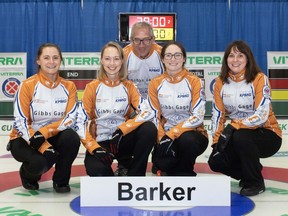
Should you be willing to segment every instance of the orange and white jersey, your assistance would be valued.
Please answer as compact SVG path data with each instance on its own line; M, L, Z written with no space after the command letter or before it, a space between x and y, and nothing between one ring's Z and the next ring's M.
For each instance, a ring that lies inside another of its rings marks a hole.
M166 134L172 139L178 138L181 134L187 131L197 130L207 137L208 137L207 132L204 128L203 122L205 113L205 107L206 101L205 94L205 90L201 79L187 71L185 68L182 71L173 77L171 77L166 73L151 80L148 90L148 100L152 108L155 112L156 123L158 131L158 138L159 140Z
M128 75L128 79L134 82L138 89L142 97L146 99L147 97L148 85L151 79L159 75L163 74L164 70L161 59L160 55L162 47L160 45L154 44L152 46L147 58L143 59L136 55L131 44L130 44L123 48L125 58L127 63Z
M89 152L92 153L94 149L98 148L99 146L98 142L111 139L112 135L117 128L120 128L123 134L126 135L135 129L144 122L153 119L154 116L151 108L148 106L146 101L142 99L134 83L128 80L122 82L118 81L113 82L107 79L101 81L97 79L87 84L83 95L82 102L78 108L77 117L75 128L80 138L82 143ZM129 119L129 111L132 107L138 114L133 119ZM92 119L94 126L89 128L88 121Z
M76 117L77 105L77 92L75 84L71 81L66 80L58 76L57 80L54 82L48 79L41 71L22 82L15 97L14 106L14 120L13 129L10 135L10 139L14 139L21 136L24 139L29 143L29 139L36 131L40 131L46 139L56 135L61 131L73 126Z
M229 83L223 83L219 76L216 80L214 87L214 97L212 109L212 128L213 144L218 142L218 139L221 133L224 128L224 124L226 120L226 116L230 117L232 126L238 129L242 128L251 129L262 127L274 131L278 136L282 137L282 132L278 125L277 120L272 110L270 91L271 91L268 77L262 73L258 73L254 81L248 84L244 78L244 72L240 73L235 76L231 75L228 77Z

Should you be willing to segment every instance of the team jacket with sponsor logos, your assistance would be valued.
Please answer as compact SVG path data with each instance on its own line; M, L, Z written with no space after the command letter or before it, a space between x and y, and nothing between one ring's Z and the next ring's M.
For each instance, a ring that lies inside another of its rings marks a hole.
M134 82L143 98L147 98L148 85L151 79L159 75L163 74L164 70L160 56L161 51L162 47L161 46L157 44L153 44L147 58L143 59L136 55L131 44L129 44L123 49L124 53L127 63L128 75L128 79Z
M248 129L253 129L261 127L274 131L280 138L282 136L282 132L278 125L278 123L272 109L270 93L270 85L267 76L262 73L258 73L254 81L248 84L244 78L245 70L235 76L229 73L229 84L223 83L219 76L216 80L214 87L214 97L212 111L212 128L213 144L217 143L221 133L224 128L224 124L226 120L226 114L231 120L231 125L237 129L245 128Z
M40 131L46 139L56 135L61 131L62 131L73 125L76 118L77 96L77 92L75 84L72 82L64 79L59 76L55 82L54 82L47 78L41 71L22 82L15 97L14 106L14 120L13 129L10 134L10 139L12 140L21 136L24 139L29 143L29 139L36 131ZM45 151L50 145L46 140L39 150L41 152Z
M80 137L82 143L88 151L92 154L93 150L99 147L98 141L99 142L113 138L112 135L117 128L121 129L124 136L135 129L144 122L150 120L154 117L152 110L149 107L147 101L142 99L134 83L128 80L122 82L118 81L113 82L107 79L101 81L96 79L87 84L83 95L82 102L78 108L77 117L75 128ZM129 110L132 106L138 113L133 119L129 119ZM91 127L96 131L89 131L88 121L90 120L95 121L95 127ZM96 132L96 140L94 137L94 132Z
M173 77L171 77L166 73L151 80L148 90L148 99L152 107L155 111L157 121L156 123L158 130L158 138L159 140L166 134L172 139L178 138L183 132L196 130L200 132L208 138L207 132L204 128L203 122L204 118L206 100L204 87L200 79L196 76L190 73L185 68L182 71Z

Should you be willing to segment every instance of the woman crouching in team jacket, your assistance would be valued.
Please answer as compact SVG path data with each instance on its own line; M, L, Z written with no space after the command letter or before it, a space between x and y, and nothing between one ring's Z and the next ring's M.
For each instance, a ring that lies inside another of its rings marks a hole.
M161 53L161 58L165 68L165 73L151 80L148 89L148 99L156 113L158 133L158 143L155 147L152 159L154 167L157 167L160 171L164 171L167 175L180 176L196 176L194 169L196 158L204 152L208 145L208 136L203 124L206 101L204 87L201 79L189 72L184 66L186 59L186 52L183 46L179 42L172 41L163 46Z
M38 182L41 178L41 175L46 172L55 164L55 171L52 178L55 191L59 193L63 193L70 192L69 180L70 180L72 164L78 153L80 142L79 137L75 131L71 129L74 123L76 117L77 97L76 85L71 81L65 80L59 76L59 68L63 59L61 51L57 44L47 43L40 46L38 50L36 62L38 66L38 73L23 81L21 84L15 97L14 108L14 120L13 129L10 135L10 140L8 148L15 159L22 163L20 170L20 175L23 187L28 190L38 190L39 186Z
M263 177L261 172L262 166L260 162L260 158L266 158L271 156L279 150L282 142L282 134L272 109L271 98L270 94L271 90L268 78L263 74L257 65L250 47L244 41L233 41L225 50L220 76L216 80L214 87L214 101L212 111L212 123L213 149L208 162L213 171L220 172L240 181L238 186L242 187L240 194L247 196L251 196L259 194L265 191L265 186ZM230 116L231 122L225 126L226 116Z
M153 122L152 124L153 116L152 110L142 98L133 82L126 79L127 75L127 70L122 49L116 42L109 42L102 48L101 55L101 64L99 73L97 79L87 84L83 95L82 102L78 109L77 115L76 130L80 137L83 144L87 150L85 157L85 165L86 171L89 176L113 176L114 174L111 166L114 158L132 157L133 158L128 166L127 176L145 176L148 158L156 139L157 130ZM136 110L137 115L133 118L128 117ZM88 127L88 120L92 121Z

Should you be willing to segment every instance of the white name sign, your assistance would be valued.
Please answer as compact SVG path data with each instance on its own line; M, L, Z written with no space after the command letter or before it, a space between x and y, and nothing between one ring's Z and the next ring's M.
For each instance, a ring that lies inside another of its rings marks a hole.
M222 176L196 177L160 177L156 176L134 177L90 177L86 176L80 178L80 203L81 207L104 206L169 206L231 206L231 198L230 177Z

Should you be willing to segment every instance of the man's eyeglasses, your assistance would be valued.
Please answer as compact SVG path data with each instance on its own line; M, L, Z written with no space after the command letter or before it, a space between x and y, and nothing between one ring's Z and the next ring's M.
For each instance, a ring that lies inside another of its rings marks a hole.
M143 44L148 45L151 43L152 38L143 38L145 39L134 38L132 41L135 43L133 44L139 45L142 41Z
M176 60L182 59L183 55L183 53L178 52L173 54L172 53L168 53L164 54L164 59L171 60L173 56Z

